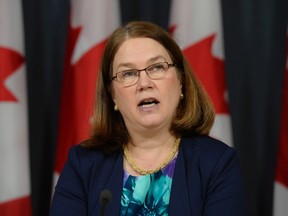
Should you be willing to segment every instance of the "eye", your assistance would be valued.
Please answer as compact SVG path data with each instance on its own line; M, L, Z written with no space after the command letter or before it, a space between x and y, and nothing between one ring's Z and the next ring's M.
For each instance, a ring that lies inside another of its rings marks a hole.
M138 71L136 70L126 70L124 71L123 71L119 74L121 74L121 78L123 78L124 79L133 77L137 76Z
M165 69L165 64L163 63L157 63L152 65L148 68L146 69L150 71L152 72L155 71L164 71Z

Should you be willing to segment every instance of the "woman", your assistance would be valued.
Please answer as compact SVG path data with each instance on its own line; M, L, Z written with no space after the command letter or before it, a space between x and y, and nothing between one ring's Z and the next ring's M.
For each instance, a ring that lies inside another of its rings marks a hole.
M107 43L103 54L97 87L97 95L92 123L91 138L79 145L73 147L70 151L68 160L62 172L56 187L51 208L51 215L104 215L104 209L106 215L182 215L204 215L208 216L227 215L244 215L244 199L238 160L235 151L223 143L208 136L214 120L214 111L210 102L184 57L179 47L166 31L151 23L147 22L130 22L126 26L116 29ZM106 208L105 199L109 202Z

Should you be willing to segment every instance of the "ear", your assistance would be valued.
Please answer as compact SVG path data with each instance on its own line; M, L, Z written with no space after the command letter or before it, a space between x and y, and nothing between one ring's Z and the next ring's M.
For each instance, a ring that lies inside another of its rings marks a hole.
M182 86L183 88L181 79L179 79L179 82L180 86L179 84L180 92L182 92Z

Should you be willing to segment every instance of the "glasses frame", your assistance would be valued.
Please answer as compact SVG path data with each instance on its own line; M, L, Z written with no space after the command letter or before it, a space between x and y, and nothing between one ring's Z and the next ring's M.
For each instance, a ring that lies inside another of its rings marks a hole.
M166 71L165 69L165 73L167 72L169 68L174 67L176 67L176 64L174 63L162 62L158 62L153 64L152 64L146 67L146 68L140 69L131 69L129 70L133 70L137 71L137 76L138 78L136 82L128 85L125 85L125 87L131 86L137 83L138 83L140 75L141 70L142 71L145 71L147 75L150 79L155 80L161 79L163 78L154 78L150 77L149 73L147 71L147 67L148 68L155 65L163 63L166 63L168 67ZM114 76L112 76L111 80L113 81L117 80L119 83L123 84L118 77L118 74L125 72L127 70L125 70L117 72ZM163 79L164 77L165 77L164 75Z

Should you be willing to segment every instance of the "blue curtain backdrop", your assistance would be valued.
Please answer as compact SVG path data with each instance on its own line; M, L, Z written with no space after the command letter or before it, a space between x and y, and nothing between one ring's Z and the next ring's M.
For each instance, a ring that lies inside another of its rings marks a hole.
M234 1L222 0L223 25L224 29L225 59L226 76L229 92L229 103L232 120L235 147L239 153L245 176L245 183L248 194L249 212L251 216L272 216L273 186L276 154L279 140L279 123L285 59L285 39L287 24L288 4L287 0L238 0ZM69 10L69 0L49 0L45 1L29 0L23 0L27 73L28 77L30 155L31 159L31 176L33 216L39 216L48 215L51 196L53 171L58 124L58 118L63 67ZM132 20L147 20L157 23L167 30L168 28L171 0L120 0L121 15L122 23Z

